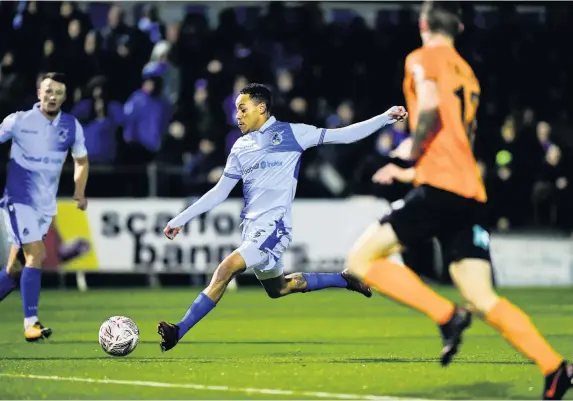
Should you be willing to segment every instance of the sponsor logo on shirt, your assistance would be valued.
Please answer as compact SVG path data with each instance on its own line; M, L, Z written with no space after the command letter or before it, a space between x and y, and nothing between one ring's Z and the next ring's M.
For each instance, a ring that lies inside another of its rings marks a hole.
M244 170L243 174L246 175L254 171L254 170L271 168L278 167L283 165L283 161L260 161L262 162L258 162L252 166Z
M260 165L260 163L256 163L256 164L244 170L243 174L248 174L257 169L259 169Z
M55 164L57 165L63 163L63 159L61 158L60 158L38 157L23 155L24 160L33 163Z
M262 161L261 164L261 169L270 168L280 166L284 165L282 161Z

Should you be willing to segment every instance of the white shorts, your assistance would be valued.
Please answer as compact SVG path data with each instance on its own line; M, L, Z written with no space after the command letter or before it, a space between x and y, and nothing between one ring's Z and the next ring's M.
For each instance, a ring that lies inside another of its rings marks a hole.
M252 269L259 280L264 280L282 276L284 265L282 259L284 253L292 241L290 230L285 227L283 220L284 213L274 213L270 212L254 220L244 220L243 225L242 239L243 241L241 245L237 250L245 261L248 269Z
M53 216L46 215L37 211L30 206L24 204L17 203L6 205L2 208L6 230L10 242L18 248L25 244L43 240L48 231L52 221Z

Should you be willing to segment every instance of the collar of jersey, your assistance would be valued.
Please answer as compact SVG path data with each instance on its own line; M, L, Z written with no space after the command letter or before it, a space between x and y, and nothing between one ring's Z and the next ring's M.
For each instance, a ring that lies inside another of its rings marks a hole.
M40 103L38 102L39 103L35 103L33 109L40 115L44 118L52 125L56 126L59 122L62 113L61 110L53 121L51 121L44 116L40 111Z
M276 118L273 116L271 116L260 128L260 129L255 132L265 133L263 132L267 129L276 122Z

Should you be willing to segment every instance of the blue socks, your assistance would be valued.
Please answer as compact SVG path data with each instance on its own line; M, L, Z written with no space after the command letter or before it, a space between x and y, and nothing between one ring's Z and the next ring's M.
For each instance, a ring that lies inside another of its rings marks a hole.
M176 324L179 328L179 340L194 326L212 310L216 305L216 303L203 293L200 293L180 322ZM348 284L341 273L302 273L307 283L307 287L305 291L313 291L328 288L347 288Z
M307 283L307 287L304 292L320 290L326 288L346 288L348 284L346 280L343 277L341 273L302 273Z
M177 325L179 328L179 340L196 324L212 310L216 305L216 303L203 293L200 293L199 295L190 307L187 312L182 319Z
M17 284L13 279L9 274L8 274L6 266L1 272L0 270L0 301L2 300L14 290L17 286Z
M180 322L176 324L179 327L178 340L184 337L185 334L211 311L216 306L215 302L202 292L201 292L190 307ZM305 292L319 290L326 288L347 288L348 284L341 273L302 273L307 283L307 287Z
M41 287L41 281L42 271L43 270L31 267L24 267L22 273L20 285L21 289L21 294L24 316L26 318L36 317L37 315L39 299Z

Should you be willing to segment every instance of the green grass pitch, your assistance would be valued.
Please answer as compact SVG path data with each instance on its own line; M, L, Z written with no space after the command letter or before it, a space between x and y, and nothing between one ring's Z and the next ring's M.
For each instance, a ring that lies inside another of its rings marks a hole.
M441 345L437 328L428 318L377 295L369 300L358 294L334 289L305 294L297 294L276 300L268 299L262 289L243 289L227 294L216 308L186 336L176 348L164 354L160 352L156 324L158 320L178 321L200 289L159 290L91 291L85 293L70 291L44 291L41 296L40 313L42 322L55 330L51 340L41 344L29 344L24 342L21 303L17 292L0 303L1 328L0 340L0 399L371 399L375 396L426 399L540 399L542 378L536 366L529 363L490 328L477 319L467 333L461 352L449 368L441 368L437 358ZM555 347L568 358L573 355L573 290L563 289L516 289L500 291L523 308ZM113 315L125 315L135 320L140 329L140 343L132 355L122 358L108 357L98 345L98 330L102 321ZM460 300L453 289L439 289L453 300Z

